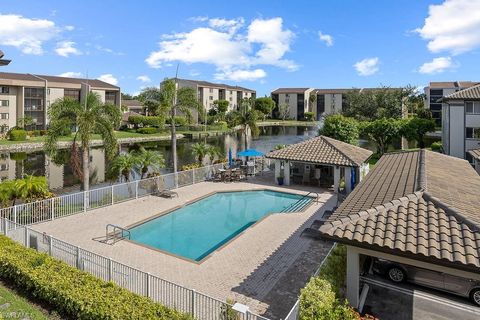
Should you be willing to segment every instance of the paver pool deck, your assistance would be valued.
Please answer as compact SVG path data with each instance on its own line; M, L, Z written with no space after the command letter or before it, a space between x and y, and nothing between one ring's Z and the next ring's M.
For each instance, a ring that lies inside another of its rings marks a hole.
M222 183L204 182L176 189L180 197L171 199L149 196L32 226L32 228L81 247L173 282L186 286L224 301L228 298L247 305L255 312L276 319L284 318L296 300L298 293L326 255L331 246L329 242L314 240L300 236L301 231L323 215L324 210L330 209L336 205L336 195L323 189L307 187L279 187L258 179L253 181L233 183ZM108 223L124 227L128 226L216 191L233 191L266 189L302 194L314 190L320 193L318 203L313 203L302 212L283 214L272 214L247 229L226 245L212 253L209 257L199 264L189 261L127 241L120 241L112 246L93 239L105 236L105 228Z

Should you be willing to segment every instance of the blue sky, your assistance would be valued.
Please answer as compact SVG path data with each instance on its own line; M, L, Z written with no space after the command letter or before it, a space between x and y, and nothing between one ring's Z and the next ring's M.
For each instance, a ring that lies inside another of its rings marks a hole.
M124 92L135 93L145 86L156 85L164 78L174 76L176 64L180 63L180 77L236 84L256 89L259 95L263 95L278 87L351 88L383 85L398 86L409 84L421 87L430 81L451 80L480 80L480 0L425 1L421 0L347 1L161 1L16 1L2 0L0 8L0 47L13 62L1 71L101 78L120 85Z

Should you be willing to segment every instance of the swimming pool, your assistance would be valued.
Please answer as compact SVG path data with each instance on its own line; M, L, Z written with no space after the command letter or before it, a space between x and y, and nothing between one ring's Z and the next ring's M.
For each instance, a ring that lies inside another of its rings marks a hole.
M168 213L152 219L130 228L132 241L171 253L181 257L197 261L201 260L244 230L268 214L281 212L282 210L299 211L311 202L311 198L288 193L265 190L255 191L219 192Z

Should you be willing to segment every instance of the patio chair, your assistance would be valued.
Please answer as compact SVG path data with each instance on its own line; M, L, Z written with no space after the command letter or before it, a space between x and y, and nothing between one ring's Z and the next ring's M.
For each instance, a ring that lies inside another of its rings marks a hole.
M172 198L176 196L177 197L179 196L177 192L172 191L166 188L165 183L162 177L161 176L158 180L157 178L155 185L156 185L156 189L154 193L155 195L166 198Z

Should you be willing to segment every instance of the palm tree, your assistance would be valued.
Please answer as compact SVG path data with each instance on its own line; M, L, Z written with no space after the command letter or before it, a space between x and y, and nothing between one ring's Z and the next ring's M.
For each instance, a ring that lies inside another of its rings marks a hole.
M253 137L257 136L259 132L259 129L257 125L258 116L258 112L253 109L244 109L239 111L235 111L233 119L235 126L240 126L245 140L245 149L248 149L248 131L250 131Z
M209 156L212 161L215 156L222 156L222 152L216 147L203 142L199 142L192 145L192 153L194 157L195 157L200 165L202 164L205 157Z
M149 150L144 150L143 147L140 151L134 152L137 159L137 165L141 174L141 179L143 179L150 168L155 172L159 172L161 168L165 167L165 162L164 158L162 154L158 152Z
M176 134L175 119L177 112L181 112L187 119L191 119L192 111L195 110L202 112L200 105L197 99L197 93L194 88L189 87L177 88L177 84L176 79L167 79L162 82L160 90L161 92L161 97L160 110L166 113L166 118L170 119L172 155L173 171L177 173L177 155Z
M22 179L18 179L14 181L15 191L16 197L23 199L27 202L39 199L43 199L47 198L51 196L51 192L49 191L48 184L45 176L39 176L27 175Z
M133 171L139 164L139 159L132 153L125 153L127 154L120 155L115 158L111 163L110 169L114 172L123 176L126 182L130 181L130 176Z
M84 191L89 191L89 147L93 134L100 134L104 147L107 158L112 159L115 155L117 151L117 141L114 133L114 129L119 126L121 118L120 107L110 104L104 104L97 93L91 92L86 95L82 103L68 97L65 97L54 102L48 111L48 115L50 122L45 143L45 149L48 154L53 157L57 152L57 142L64 132L66 128L76 128L74 139L72 146L72 164L77 175L83 182L83 187ZM77 139L80 141L81 161L79 155ZM80 170L80 161L82 165Z

